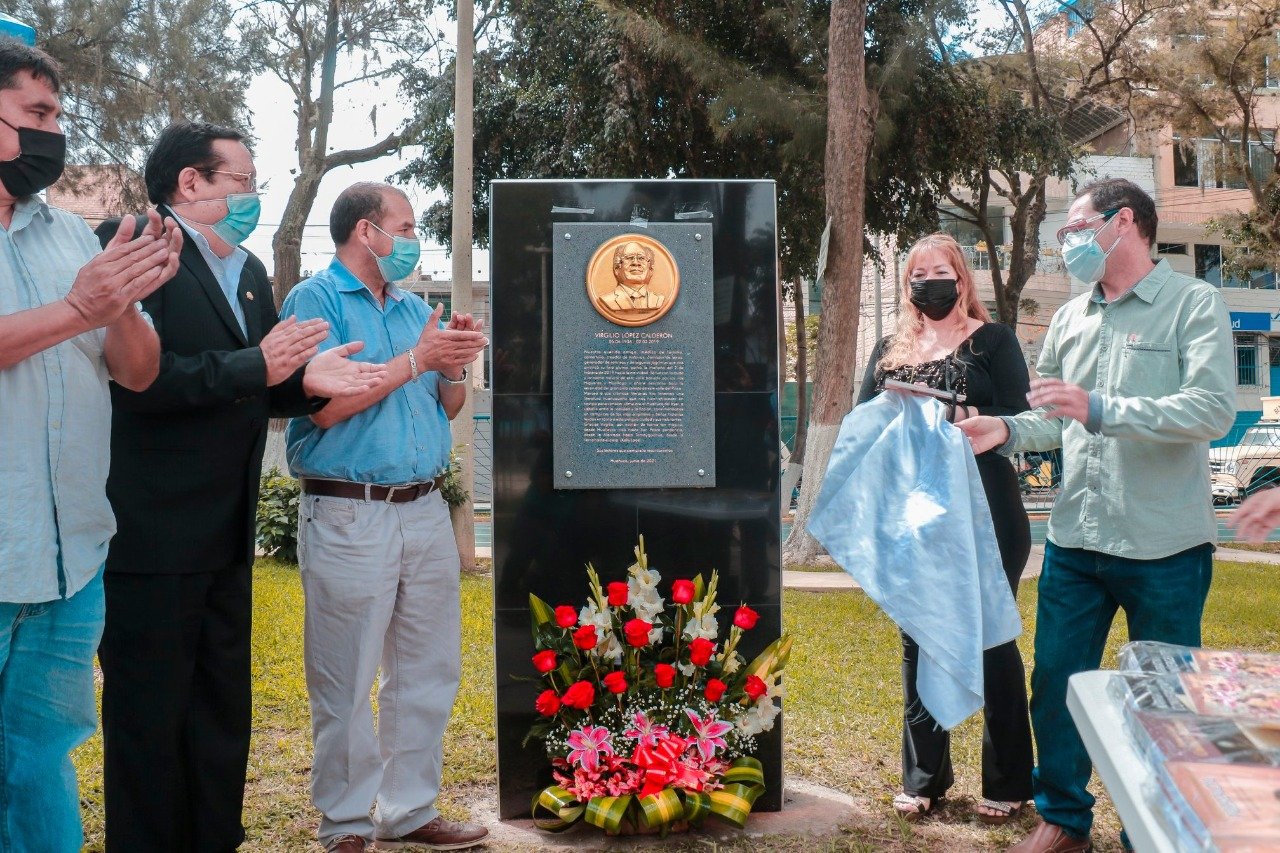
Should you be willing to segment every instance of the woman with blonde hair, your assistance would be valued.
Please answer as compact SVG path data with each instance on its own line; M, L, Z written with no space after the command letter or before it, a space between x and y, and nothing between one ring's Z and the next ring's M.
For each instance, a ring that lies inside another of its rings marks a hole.
M863 403L883 390L886 378L964 394L964 402L948 409L952 423L978 415L1011 415L1028 409L1029 378L1025 360L1013 329L993 321L978 296L961 247L949 234L934 234L917 241L908 252L903 287L903 301L896 332L877 343L856 402ZM984 730L982 754L982 799L975 808L979 821L1000 825L1017 816L1032 793L1033 758L1023 662L1014 641L984 651ZM921 703L915 684L920 648L904 632L903 681L905 707L903 733L903 791L894 798L895 811L912 821L932 812L954 781L947 731L940 727ZM991 451L977 456L977 466L992 516L1004 570L1014 594L1030 551L1030 532L1015 470L1009 460Z

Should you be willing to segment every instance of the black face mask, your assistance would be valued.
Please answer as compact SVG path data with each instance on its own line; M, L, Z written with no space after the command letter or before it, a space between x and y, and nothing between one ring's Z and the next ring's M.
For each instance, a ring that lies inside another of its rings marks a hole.
M945 318L953 309L958 299L957 279L923 279L910 281L910 301L928 318L935 321Z
M15 159L0 162L0 179L8 193L17 198L24 198L48 187L58 180L64 170L66 154L66 138L64 134L23 127L15 127L7 121L0 119L5 124L14 129L18 134L20 153Z

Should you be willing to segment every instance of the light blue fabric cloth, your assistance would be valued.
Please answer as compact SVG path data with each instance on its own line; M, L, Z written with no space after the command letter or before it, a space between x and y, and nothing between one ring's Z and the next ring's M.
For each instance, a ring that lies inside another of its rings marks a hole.
M351 482L390 485L431 481L446 468L452 443L449 421L437 397L438 373L426 370L417 380L408 382L371 407L325 430L308 418L293 418L286 431L287 459L294 476L347 480ZM296 314L298 321L321 317L330 323L329 337L319 346L321 351L357 340L366 345L352 360L383 364L415 346L432 311L420 297L388 284L385 303L381 306L365 285L335 257L327 269L298 284L284 301L281 316Z
M983 650L1011 641L1021 633L1021 621L1003 569L989 509L971 448L959 430L945 421L945 408L936 400L889 391L855 408L842 423L819 497L806 528L901 629L915 640L922 649L916 685L923 704L940 725L949 731L983 706Z
M106 558L109 541L117 527L105 490L110 458L111 411L104 348L106 330L98 328L57 344L0 371L0 516L0 602L35 603L71 597L95 577ZM81 218L47 205L36 196L18 201L9 228L0 227L0 314L8 315L56 302L67 295L80 268L101 251L98 240Z
M246 250L238 246L225 258L219 257L213 250L205 236L193 228L179 216L178 220L187 236L194 242L225 296L242 332L247 334L245 314L239 295L239 285L244 266L248 256Z

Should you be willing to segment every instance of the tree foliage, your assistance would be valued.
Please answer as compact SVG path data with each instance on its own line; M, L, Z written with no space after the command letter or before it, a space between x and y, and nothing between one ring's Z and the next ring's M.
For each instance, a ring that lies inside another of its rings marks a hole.
M121 164L139 171L151 142L173 119L186 118L244 127L248 121L244 95L252 68L233 27L230 3L193 0L41 0L15 0L5 11L36 26L40 46L63 64L63 125L68 135L69 161L79 164ZM134 184L124 184L126 206L142 205Z
M495 178L589 177L773 178L778 182L782 276L812 275L825 216L823 180L827 122L826 91L828 3L799 0L617 0L583 3L578 0L499 0L488 12L498 23L476 55L475 232L482 245L487 239L487 184ZM872 228L885 231L924 230L942 185L927 163L911 156L903 140L929 131L927 113L932 91L920 69L930 62L924 33L912 21L925 10L937 8L930 0L885 0L868 10L867 68L885 106L875 137L878 152L868 207ZM452 74L421 71L408 79L424 129L424 153L401 172L399 177L448 191L452 164ZM446 198L426 212L423 223L434 238L448 242L450 201Z
M238 19L256 69L274 73L291 89L295 103L296 128L294 143L299 157L295 181L273 241L275 260L275 297L280 303L299 278L302 230L313 205L323 176L337 167L365 162L394 152L414 136L413 123L379 134L376 107L369 114L369 145L336 151L328 142L337 103L347 86L399 80L409 69L430 65L442 35L428 24L434 0L261 0L245 7Z
M969 132L957 133L957 177L946 195L960 217L979 228L984 235L999 320L1017 326L1021 293L1035 270L1040 254L1040 228L1047 214L1045 189L1050 178L1069 178L1089 139L1074 135L1078 120L1106 105L1123 106L1129 84L1123 70L1141 49L1142 36L1155 21L1172 12L1177 0L1122 0L1115 2L1042 3L1037 0L999 0L1003 23L981 35L984 59L971 59L946 48L939 30L935 39L947 63L954 123ZM1008 210L1008 271L1002 268L998 235L991 226L993 207Z
M1220 141L1222 154L1217 179L1247 188L1253 204L1249 212L1219 216L1213 226L1237 247L1225 259L1224 272L1239 278L1265 268L1280 269L1280 142L1276 132L1280 117L1274 92L1280 81L1280 6L1270 0L1237 0L1229 4L1187 4L1179 15L1160 18L1153 25L1142 50L1127 58L1126 71L1131 81L1133 110L1150 130L1173 133L1186 152L1194 149L1196 138Z

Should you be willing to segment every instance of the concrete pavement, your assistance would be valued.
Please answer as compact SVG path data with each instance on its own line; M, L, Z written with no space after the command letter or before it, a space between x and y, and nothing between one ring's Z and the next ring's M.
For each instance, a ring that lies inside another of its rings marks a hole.
M821 557L819 565L829 565L835 571L805 571L783 570L783 588L806 591L828 591L854 589L858 588L852 577L838 568L829 557ZM1280 566L1280 554L1266 553L1226 547L1219 547L1215 553L1214 560L1224 562L1249 563L1261 563ZM1032 550L1022 576L1023 579L1037 577L1041 572L1044 553L1044 545L1033 545Z

